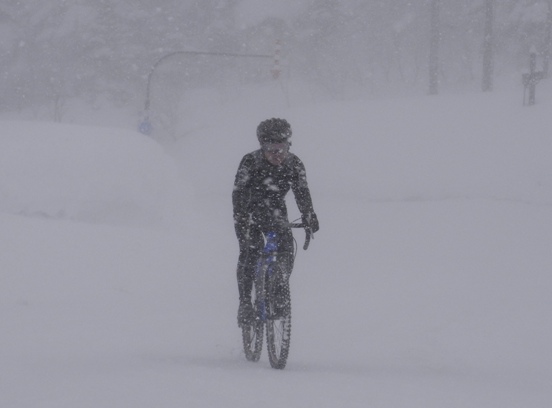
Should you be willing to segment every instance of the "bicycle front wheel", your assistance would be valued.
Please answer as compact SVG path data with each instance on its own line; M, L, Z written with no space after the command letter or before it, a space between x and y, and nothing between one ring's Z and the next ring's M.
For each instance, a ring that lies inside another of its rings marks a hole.
M266 322L267 330L267 346L270 363L273 368L282 369L286 366L290 346L291 326L291 300L289 284L289 279L284 278L282 282L271 282L267 298L268 317Z
M259 360L261 355L262 349L264 326L263 322L256 319L250 324L242 326L242 337L245 355L247 360L255 362Z
M245 355L247 360L250 361L257 362L260 358L262 352L264 328L264 323L266 312L265 310L264 291L266 267L263 267L260 273L257 273L253 283L252 294L252 303L254 310L254 317L252 321L247 324L242 325L242 337Z

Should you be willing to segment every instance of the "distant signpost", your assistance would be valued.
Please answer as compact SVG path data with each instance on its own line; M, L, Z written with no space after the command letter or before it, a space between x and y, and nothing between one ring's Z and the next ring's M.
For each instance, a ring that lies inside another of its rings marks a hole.
M529 72L527 72L522 75L522 79L524 87L524 96L523 105L534 105L535 103L536 86L541 79L543 79L544 75L543 71L536 71L537 61L537 52L535 47L533 46L530 51ZM529 96L527 104L526 102L526 94L528 89L529 91Z

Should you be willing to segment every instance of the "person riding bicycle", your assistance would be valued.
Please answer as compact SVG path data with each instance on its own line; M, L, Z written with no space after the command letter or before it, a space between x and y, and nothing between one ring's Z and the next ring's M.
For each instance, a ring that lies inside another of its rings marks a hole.
M289 222L285 200L286 193L292 190L304 224L314 232L318 231L319 225L313 206L303 163L296 155L290 152L292 130L290 125L285 119L273 118L261 122L257 128L257 137L260 144L260 149L247 154L242 158L236 175L232 197L235 229L240 249L237 270L237 276L239 295L238 325L246 324L254 318L251 295L256 265L264 246L263 232L276 231L278 238L278 261L284 272L284 278L288 279L293 269L294 255L293 237L290 229L284 225Z

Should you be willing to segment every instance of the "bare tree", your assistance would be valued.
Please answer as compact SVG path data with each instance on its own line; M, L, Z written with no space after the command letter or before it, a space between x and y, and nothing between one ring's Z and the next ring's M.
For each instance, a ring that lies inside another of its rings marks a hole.
M430 41L429 64L429 95L437 95L439 91L439 69L440 65L439 54L439 48L441 40L440 13L441 0L431 0L430 7Z
M546 24L546 29L544 49L543 58L543 74L546 79L549 75L549 66L551 57L552 49L552 0L548 0L548 8Z
M485 23L483 49L483 66L482 89L485 92L492 91L493 87L493 44L493 26L494 14L493 10L494 4L494 0L485 0Z

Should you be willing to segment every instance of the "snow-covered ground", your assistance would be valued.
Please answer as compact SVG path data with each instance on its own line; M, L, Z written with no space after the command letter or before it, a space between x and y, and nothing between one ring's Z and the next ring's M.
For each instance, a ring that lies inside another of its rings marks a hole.
M114 128L3 121L0 145L0 408L266 407L497 408L549 408L552 404L552 88L543 82L534 108L521 107L521 89L491 93L393 99L362 102L294 104L293 94L281 99L244 96L240 103L217 105L182 122L179 143L164 147L133 131ZM235 277L237 246L232 226L230 197L235 170L243 154L256 148L254 131L259 120L274 116L286 116L294 128L293 150L304 160L321 229L308 251L299 251L292 280L293 322L291 353L285 371L272 370L264 353L259 363L246 362L241 349L241 336L236 324L237 292Z

